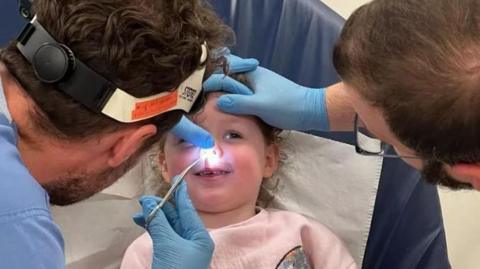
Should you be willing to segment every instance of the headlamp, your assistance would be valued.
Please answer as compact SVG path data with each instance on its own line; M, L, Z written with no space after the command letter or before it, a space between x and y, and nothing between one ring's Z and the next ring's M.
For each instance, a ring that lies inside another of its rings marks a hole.
M202 46L202 54L198 63L204 66L195 71L175 89L147 97L137 98L124 91L77 59L74 53L68 46L59 43L40 25L35 16L25 27L17 39L17 48L30 63L38 79L43 82L56 85L58 89L62 91L78 102L95 112L103 114L118 121L126 123L139 121L150 118L171 110L182 110L188 113L202 91L202 82L206 67L203 63L207 60L207 47L205 42Z

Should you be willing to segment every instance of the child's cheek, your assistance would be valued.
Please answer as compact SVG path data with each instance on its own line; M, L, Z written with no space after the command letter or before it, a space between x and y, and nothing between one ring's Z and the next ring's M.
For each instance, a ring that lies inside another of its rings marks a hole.
M234 152L236 153L230 155L235 167L238 169L242 169L243 172L246 173L254 166L255 166L255 161L258 159L252 154L245 154L245 151L239 149Z
M195 160L195 150L190 148L186 149L183 149L178 151L174 154L170 155L170 159L171 171L174 173L171 175L177 175L179 174L188 166Z

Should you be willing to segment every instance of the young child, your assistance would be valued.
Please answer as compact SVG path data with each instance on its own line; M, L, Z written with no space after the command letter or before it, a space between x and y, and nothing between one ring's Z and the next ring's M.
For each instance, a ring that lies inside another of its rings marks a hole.
M251 116L239 116L223 113L216 106L216 101L222 93L216 92L208 95L204 109L194 116L193 121L210 132L215 138L215 150L219 159L211 164L207 159L195 166L185 178L191 200L215 243L215 248L210 268L272 268L329 268L334 269L357 268L355 262L342 243L328 228L318 222L296 213L257 207L259 197L263 197L262 182L269 179L277 169L279 160L278 131L267 125L258 118ZM169 133L162 143L159 159L162 176L167 182L191 163L199 157L199 149ZM152 260L152 241L146 232L134 241L127 249L120 268L127 269L149 268Z

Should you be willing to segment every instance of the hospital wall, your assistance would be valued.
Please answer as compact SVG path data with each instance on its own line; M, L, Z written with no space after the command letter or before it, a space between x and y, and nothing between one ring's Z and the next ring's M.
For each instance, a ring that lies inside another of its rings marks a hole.
M440 197L446 232L448 249L452 268L457 269L476 269L480 268L480 209L480 193L476 192L455 192L439 189ZM324 0L324 2L341 15L346 18L357 8L370 1L362 0Z

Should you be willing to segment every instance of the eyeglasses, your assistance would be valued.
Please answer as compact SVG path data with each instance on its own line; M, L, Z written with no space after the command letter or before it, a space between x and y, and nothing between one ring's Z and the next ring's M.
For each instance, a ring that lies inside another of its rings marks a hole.
M416 156L412 156L393 154L387 153L391 146L377 138L375 135L368 131L365 124L361 120L358 116L358 114L355 114L354 125L354 135L355 149L357 153L362 155L369 156L379 156L387 158L409 158L420 159Z

